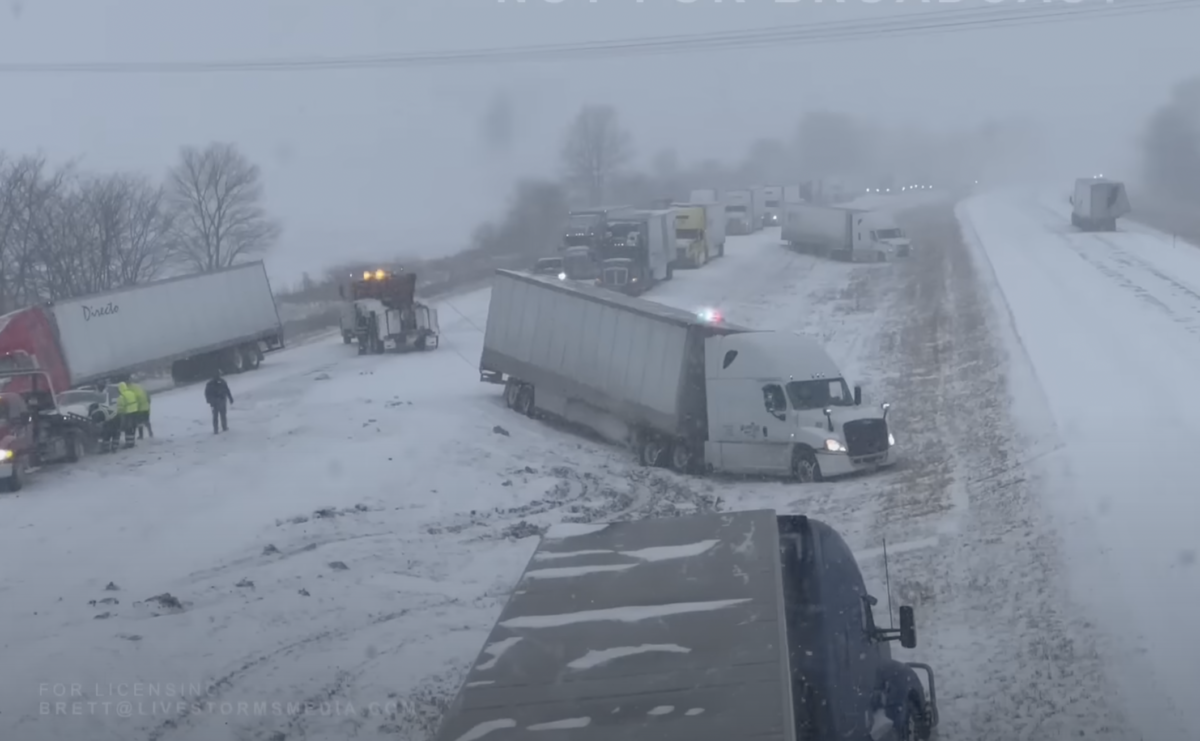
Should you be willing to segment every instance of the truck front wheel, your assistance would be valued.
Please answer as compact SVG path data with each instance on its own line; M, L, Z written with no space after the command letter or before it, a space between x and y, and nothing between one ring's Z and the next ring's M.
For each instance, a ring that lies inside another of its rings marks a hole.
M3 482L6 490L13 493L19 492L23 487L24 483L26 462L23 456L19 456L13 460L13 467L11 475Z
M793 477L800 483L816 483L823 480L819 462L816 457L814 452L810 450L800 450L793 456L792 471Z

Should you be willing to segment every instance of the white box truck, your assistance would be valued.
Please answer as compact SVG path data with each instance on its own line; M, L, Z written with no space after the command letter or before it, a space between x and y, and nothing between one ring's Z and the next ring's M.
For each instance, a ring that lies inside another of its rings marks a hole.
M757 228L754 222L753 196L751 190L734 190L726 192L724 200L727 218L727 233L731 235L745 235L753 233Z
M888 465L897 459L887 417L889 405L863 407L860 387L851 388L834 362L815 339L789 332L759 332L725 323L716 313L695 314L583 284L499 269L493 283L480 363L481 381L504 385L505 405L529 417L556 417L633 447L644 466L666 466L685 473L717 472L788 476L807 482Z
M763 206L764 210L763 223L764 227L775 227L781 225L782 213L782 208L784 201L784 191L783 186L763 186Z
M802 252L853 262L883 262L895 257L909 256L912 243L890 214L880 211L808 204L785 204L781 238L792 248Z
M209 273L197 274L152 282L110 292L67 300L28 309L46 311L52 320L54 339L71 388L129 374L136 370L170 362L173 379L181 382L206 377L218 368L231 373L258 367L265 351L283 347L282 326L263 262L253 262Z
M754 229L757 231L765 226L766 212L766 194L764 186L755 186L750 189L752 196L752 216L754 223Z
M1116 231L1116 220L1130 213L1131 209L1124 183L1099 177L1077 179L1071 200L1072 208L1072 226L1084 231Z

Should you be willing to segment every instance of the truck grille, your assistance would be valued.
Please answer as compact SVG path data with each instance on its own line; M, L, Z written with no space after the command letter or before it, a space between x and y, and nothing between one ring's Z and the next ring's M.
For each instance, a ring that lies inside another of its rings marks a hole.
M848 453L852 457L868 456L888 451L888 430L887 421L880 419L864 419L846 422L843 427Z

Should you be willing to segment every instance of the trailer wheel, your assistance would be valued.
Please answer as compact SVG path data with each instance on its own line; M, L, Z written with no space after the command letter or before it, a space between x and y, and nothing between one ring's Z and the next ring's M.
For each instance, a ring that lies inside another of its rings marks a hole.
M639 453L640 461L643 465L651 467L661 467L666 453L665 447L659 437L653 434L646 434L640 442L639 449Z
M795 479L800 483L814 483L822 481L823 477L820 470L820 465L812 450L800 450L793 456L792 472Z
M243 360L243 370L254 370L258 368L260 363L259 351L257 345L248 345L240 350L240 354Z
M518 413L532 418L534 413L535 406L534 387L527 384L523 384L516 393L515 402L515 408Z
M906 734L904 741L926 741L932 737L933 729L929 714L923 703L915 698L909 699L907 718L904 730Z
M687 440L681 438L672 445L670 459L671 468L675 471L682 474L687 474L693 472L693 462L694 458L691 446Z
M510 378L506 383L503 394L504 400L507 408L511 409L515 408L516 398L519 387L519 384Z

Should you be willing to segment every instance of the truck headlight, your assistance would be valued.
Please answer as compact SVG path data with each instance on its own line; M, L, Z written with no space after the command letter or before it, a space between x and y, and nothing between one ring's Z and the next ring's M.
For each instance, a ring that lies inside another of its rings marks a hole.
M0 450L0 461L7 461L13 459L13 451L9 450Z
M567 276L568 275L564 272L560 272L557 276L559 280L566 280Z
M848 451L843 443L835 439L826 439L824 445L827 452L843 453Z
M895 446L896 442L893 434L889 432L888 437L888 443L889 447Z

